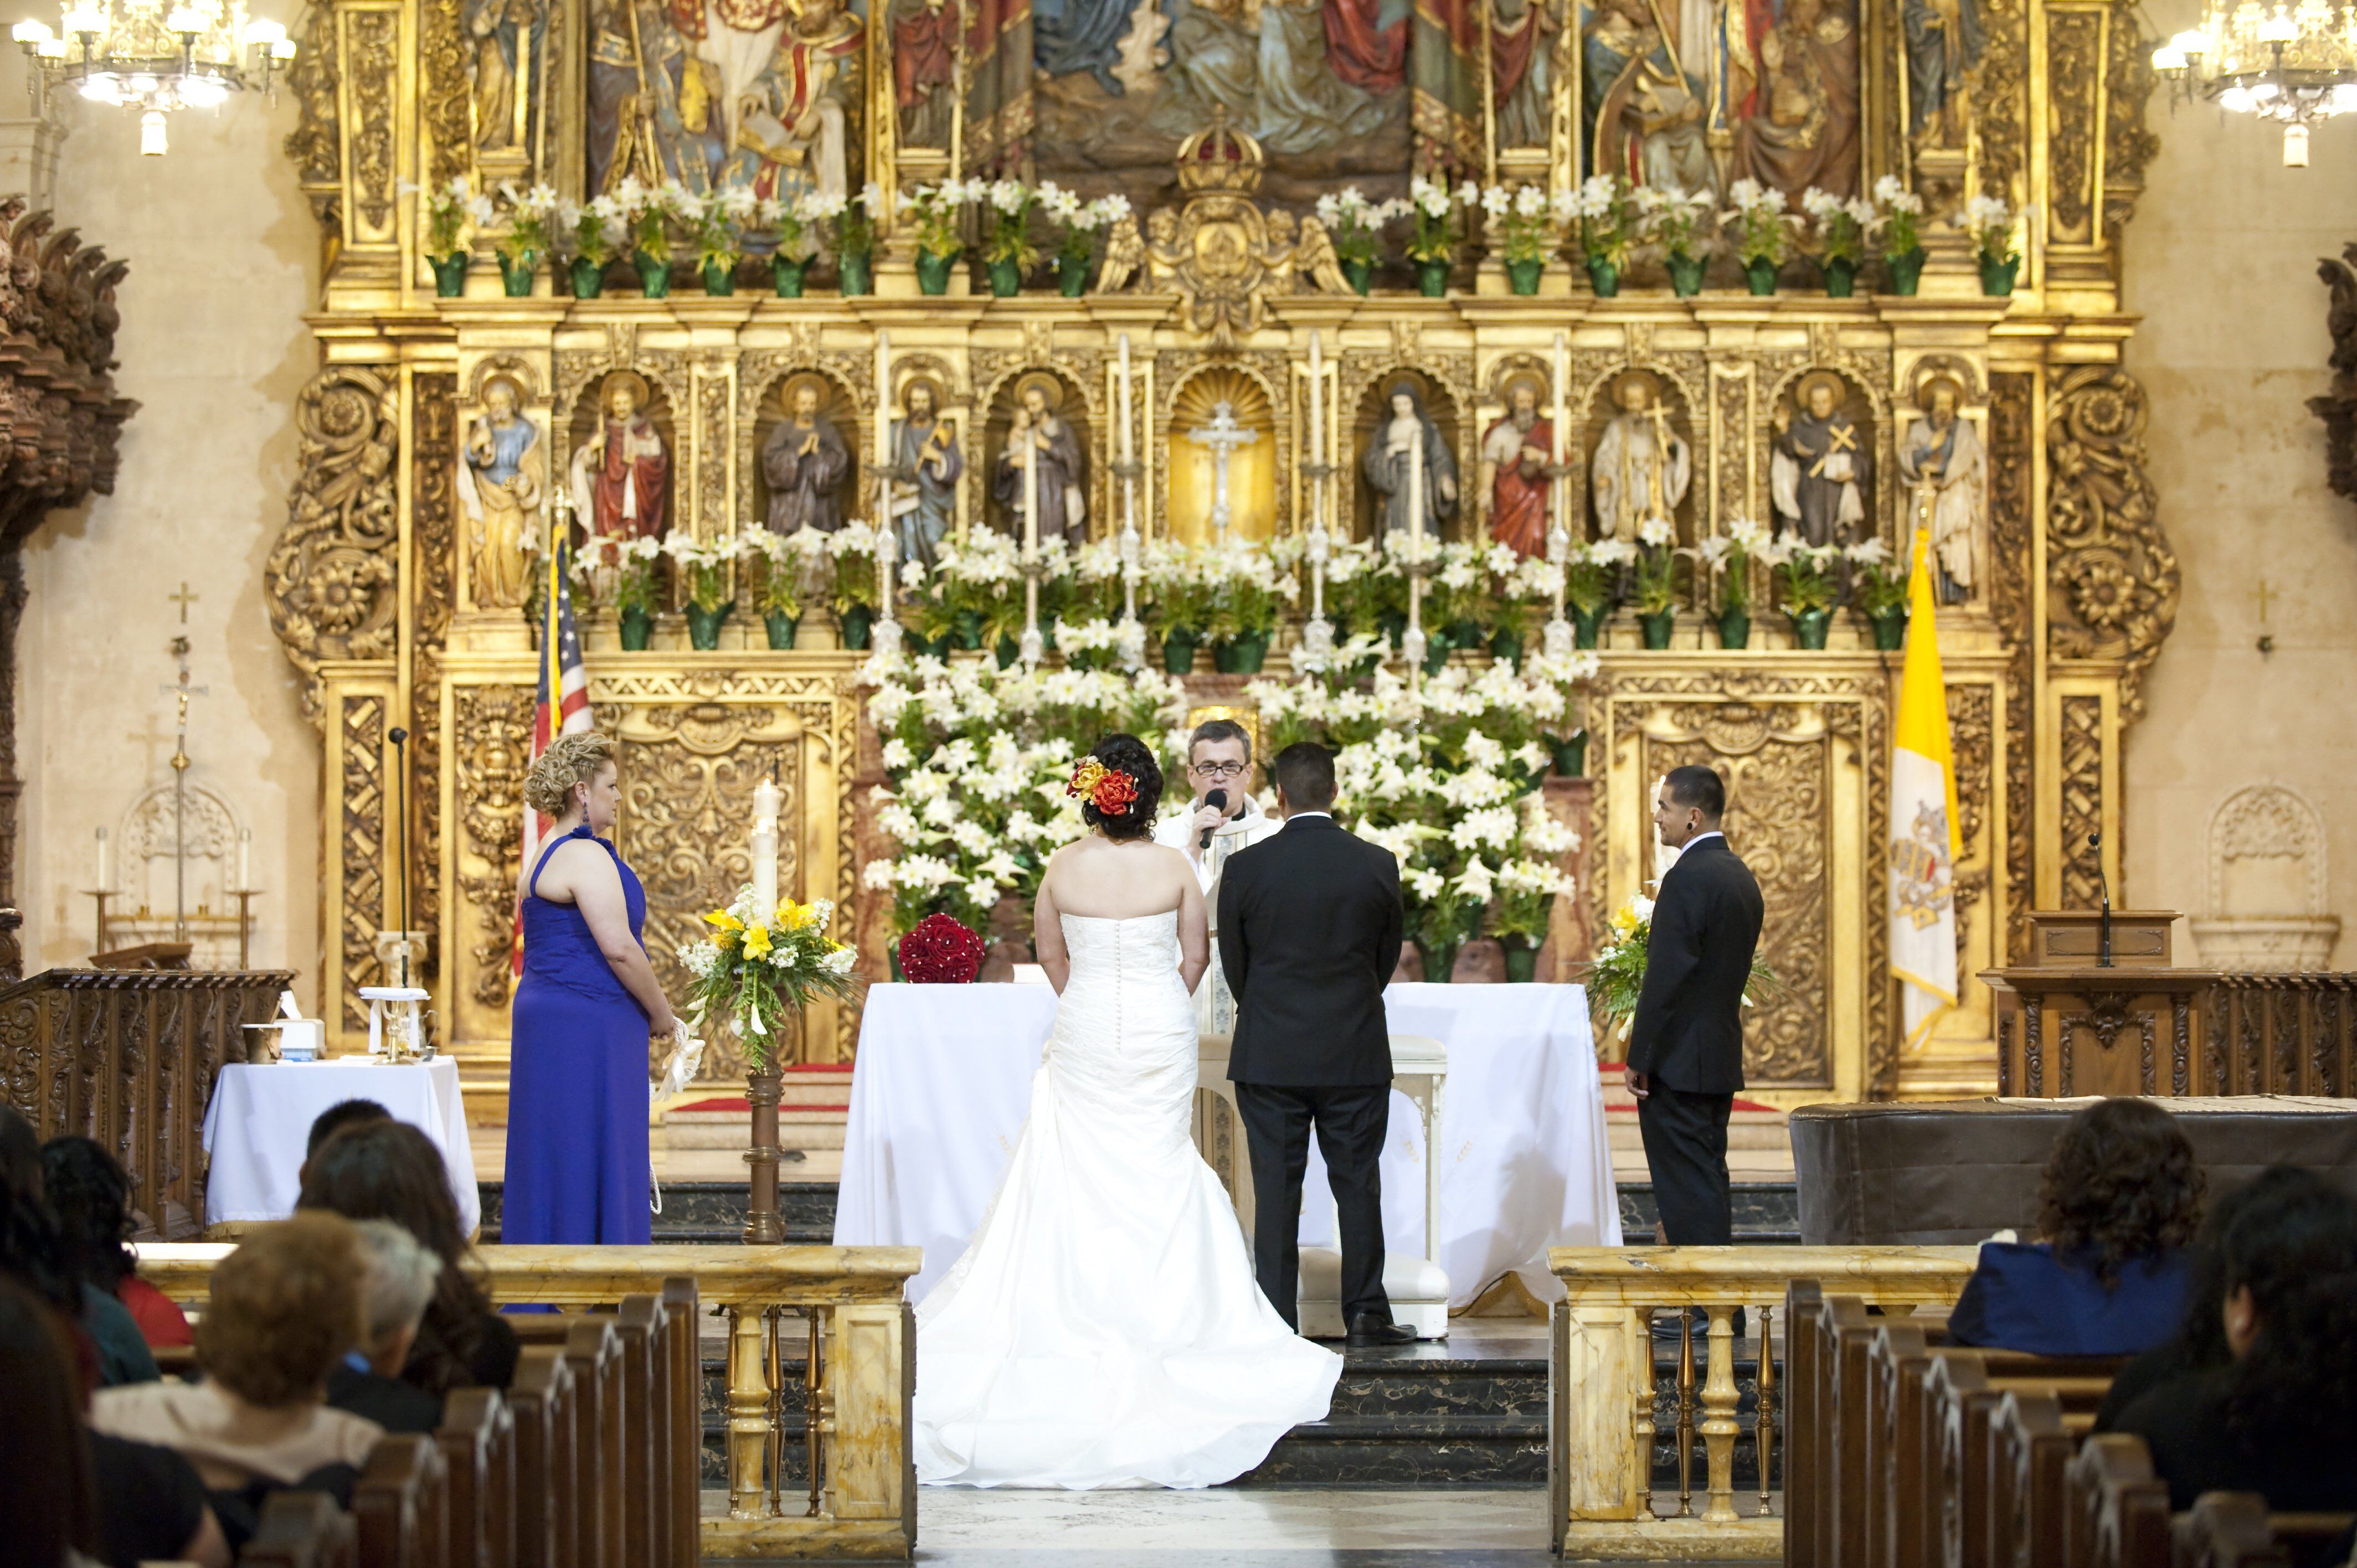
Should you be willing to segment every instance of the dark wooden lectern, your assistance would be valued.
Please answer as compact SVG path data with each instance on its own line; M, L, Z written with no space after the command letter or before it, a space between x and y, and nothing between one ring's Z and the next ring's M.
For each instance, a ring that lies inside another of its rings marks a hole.
M2172 911L2113 911L2109 918L2110 967L2103 966L2103 916L2095 910L2033 911L2029 959L2025 965L1982 972L1980 977L1996 997L2000 1095L2037 1098L2090 1095L2190 1095L2221 1090L2200 1082L2199 1043L2205 1038L2208 994L2221 978L2215 971L2172 968L2170 927L2178 916Z

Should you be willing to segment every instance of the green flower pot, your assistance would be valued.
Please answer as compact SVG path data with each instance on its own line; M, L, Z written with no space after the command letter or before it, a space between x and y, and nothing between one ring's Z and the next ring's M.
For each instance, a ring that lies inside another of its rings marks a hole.
M1777 291L1777 263L1766 258L1758 258L1745 263L1744 269L1749 292L1753 296L1772 296Z
M1748 647L1751 622L1748 611L1727 611L1718 618L1717 625L1723 649L1740 650Z
M1999 261L1984 255L1979 260L1979 270L1983 295L1989 297L2007 297L2013 293L2020 264L2019 255Z
M1544 265L1544 258L1534 258L1525 260L1510 260L1504 265L1511 291L1513 295L1528 296L1537 295Z
M1371 260L1346 260L1340 262L1340 268L1347 282L1357 294L1364 297L1369 292L1375 263Z
M1551 738L1549 744L1553 756L1554 773L1565 778L1584 777L1586 757L1589 737L1585 729L1567 738Z
M1899 651L1904 649L1909 618L1908 609L1901 607L1882 615L1868 617L1874 646L1879 651Z
M1405 611L1384 610L1378 612L1376 630L1387 637L1394 652L1401 649L1408 622Z
M872 256L866 254L854 255L845 254L838 260L839 293L845 296L867 295L873 292Z
M1463 943L1458 942L1427 944L1419 939L1418 945L1423 962L1425 981L1430 983L1450 983L1456 959Z
M1468 650L1480 647L1486 639L1480 625L1469 618L1449 622L1441 631L1452 649Z
M869 648L875 611L872 607L863 605L853 605L843 609L838 617L841 647L847 650L864 650Z
M772 610L765 615L764 619L768 646L772 650L793 650L796 645L800 617Z
M628 651L643 651L648 648L654 622L652 612L644 608L626 607L619 612L619 637L622 649Z
M1272 634L1265 631L1242 635L1213 644L1214 669L1224 674L1256 674L1262 671Z
M505 296L514 298L530 297L533 293L538 259L537 253L528 252L512 259L503 252L498 256Z
M1620 269L1612 263L1594 258L1587 260L1586 266L1593 294L1599 298L1617 297L1620 291Z
M776 297L799 298L803 295L806 269L809 263L808 258L791 260L780 256L772 259L772 270Z
M1507 983L1528 983L1535 981L1538 954L1537 947L1527 944L1527 939L1501 940Z
M1803 650L1822 650L1825 648L1831 616L1830 609L1817 608L1791 612L1790 618L1797 645Z
M457 251L445 256L429 258L436 280L436 297L454 298L463 295L471 256L469 252Z
M713 608L707 608L690 603L684 609L692 647L698 650L713 650L717 649L721 627L731 612L734 606L725 605Z
M728 263L705 263L701 269L704 292L707 296L721 297L733 295L736 289L736 264L732 262Z
M1065 298L1079 298L1084 295L1090 270L1090 261L1088 257L1074 258L1067 256L1059 256L1055 264L1060 294Z
M584 258L576 258L570 265L569 274L576 299L593 299L601 296L605 276L605 264Z
M1519 665L1523 658L1525 645L1523 636L1512 628L1501 627L1492 633L1489 640L1489 647L1493 658L1501 662Z
M1196 651L1200 642L1200 634L1191 628L1175 628L1165 634L1161 647L1163 665L1167 674L1185 676L1192 670Z
M1448 282L1451 265L1448 260L1418 261L1415 266L1419 292L1424 297L1445 298L1448 291Z
M1920 245L1908 252L1885 255L1885 260L1892 295L1902 296L1917 295L1925 258L1925 251Z
M920 250L916 262L916 271L920 293L929 295L942 295L947 293L952 269L957 258L953 255L941 255Z
M1453 647L1451 640L1445 632L1434 632L1426 635L1426 651L1422 666L1426 677L1437 677L1445 669Z
M640 251L634 257L634 264L640 275L643 298L669 298L672 267L668 261L658 261Z
M1705 264L1702 258L1673 253L1667 257L1667 268L1674 291L1679 298L1691 297L1698 293L1702 286Z
M1639 618L1645 649L1656 650L1669 648L1677 613L1674 607L1657 612L1641 613Z
M991 292L995 297L1013 297L1021 292L1023 281L1021 264L1017 260L988 261L986 268Z
M1822 263L1826 295L1830 297L1853 297L1857 266L1856 262L1831 258Z
M952 617L952 636L954 648L969 651L981 650L983 644L983 618L979 610L957 610Z
M1011 668L1020 658L1020 645L1017 638L1003 635L997 639L993 650L997 669L1004 670Z
M1598 647L1601 631L1612 610L1610 605L1601 605L1589 609L1575 606L1568 607L1575 628L1575 645L1577 649L1592 650Z

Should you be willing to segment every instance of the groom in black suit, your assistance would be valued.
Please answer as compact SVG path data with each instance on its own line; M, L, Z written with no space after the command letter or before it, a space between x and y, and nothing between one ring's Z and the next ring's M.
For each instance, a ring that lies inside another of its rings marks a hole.
M1662 843L1682 853L1662 881L1652 917L1645 978L1631 1027L1625 1081L1638 1102L1639 1122L1665 1241L1673 1245L1723 1245L1732 1241L1731 1198L1726 1152L1732 1098L1744 1085L1740 1009L1762 924L1762 900L1756 880L1719 831L1726 802L1725 784L1712 768L1686 765L1669 771L1657 796L1654 819Z
M1349 1344L1358 1347L1407 1343L1415 1330L1394 1323L1383 1284L1383 1251L1378 1158L1386 1135L1392 1068L1383 993L1402 951L1404 915L1395 857L1344 831L1329 814L1336 792L1333 755L1315 744L1285 747L1272 762L1276 806L1286 825L1272 838L1232 854L1225 865L1218 898L1219 957L1237 1009L1229 1069L1247 1140L1255 1191L1254 1252L1259 1285L1280 1316L1297 1329L1298 1225L1310 1131L1315 1125L1336 1200L1341 1255L1340 1302Z

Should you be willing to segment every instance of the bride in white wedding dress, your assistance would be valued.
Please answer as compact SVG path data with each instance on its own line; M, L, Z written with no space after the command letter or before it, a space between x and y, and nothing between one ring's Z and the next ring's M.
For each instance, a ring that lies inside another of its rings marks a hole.
M923 1484L1042 1487L1204 1487L1225 1482L1258 1465L1289 1427L1325 1417L1342 1359L1296 1336L1262 1296L1233 1205L1190 1141L1198 1038L1191 991L1210 960L1204 904L1190 862L1149 838L1162 779L1149 751L1134 736L1109 736L1073 773L1092 832L1051 858L1037 898L1036 949L1061 1000L1021 1132L999 1190L963 1257L917 1310L916 1469Z

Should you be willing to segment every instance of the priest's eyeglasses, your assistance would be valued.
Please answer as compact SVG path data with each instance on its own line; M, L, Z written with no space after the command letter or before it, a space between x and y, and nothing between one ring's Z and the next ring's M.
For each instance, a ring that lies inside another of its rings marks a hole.
M1235 779L1248 772L1249 764L1231 761L1196 763L1191 769L1198 776L1209 779Z

